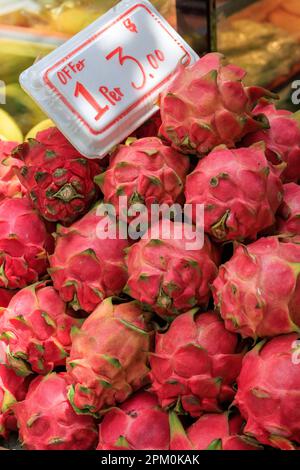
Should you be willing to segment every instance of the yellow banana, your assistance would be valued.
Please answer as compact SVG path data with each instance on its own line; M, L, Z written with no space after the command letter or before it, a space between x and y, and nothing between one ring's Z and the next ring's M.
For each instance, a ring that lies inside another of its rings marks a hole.
M15 121L4 109L0 109L0 134L4 136L6 139L10 141L23 142L23 136L21 131L19 127Z
M55 125L52 120L48 119L42 121L32 128L28 133L25 138L25 140L27 140L31 138L35 138L38 132L40 132L49 128L50 127L54 127Z

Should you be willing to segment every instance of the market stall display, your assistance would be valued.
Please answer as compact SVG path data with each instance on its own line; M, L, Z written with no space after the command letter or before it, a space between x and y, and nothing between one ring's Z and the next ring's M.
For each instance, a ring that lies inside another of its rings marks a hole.
M30 30L31 39L23 49L17 47L17 30L6 37L5 59L6 100L0 107L0 444L4 449L45 450L90 450L107 451L164 450L241 450L245 451L296 450L300 445L300 170L300 114L277 108L277 94L262 86L290 73L300 56L300 43L284 29L285 14L297 19L297 1L249 2L254 19L232 16L229 29L220 31L219 41L228 58L218 52L207 53L187 65L182 61L152 107L152 117L103 155L90 159L81 154L21 88L17 79L18 67L24 68L63 39L52 36L53 31L71 35L91 21L97 2L26 1L28 7L6 12L0 21ZM167 17L175 2L154 2ZM101 2L104 10L114 5L114 1ZM44 21L45 35L37 31Z

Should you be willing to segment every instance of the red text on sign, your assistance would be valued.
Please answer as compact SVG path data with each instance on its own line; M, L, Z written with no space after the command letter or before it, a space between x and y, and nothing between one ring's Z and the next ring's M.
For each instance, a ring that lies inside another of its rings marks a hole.
M124 54L123 47L119 46L111 52L106 56L106 60L110 61L113 57L117 56L120 64L122 67L126 62L130 63L134 63L139 69L141 77L141 83L131 82L131 86L136 90L140 90L144 88L147 82L147 75L145 69L143 65L139 60L132 56ZM147 55L146 58L150 66L155 70L159 68L161 62L165 61L165 55L161 50L157 49L154 52ZM150 77L154 78L154 76L150 73Z
M123 53L123 49L122 47L118 47L115 49L110 53L106 56L106 60L111 60L115 55L116 57L117 54L120 65L122 66L124 65L126 61L130 61L136 65L139 69L141 73L141 83L139 84L134 83L136 82L131 82L132 87L136 89L137 90L141 89L145 86L146 82L146 74L144 69L142 65L137 59L130 55L124 55Z
M114 106L121 101L124 95L120 88L116 87L111 90L106 86L102 86L98 89L100 93L104 98L109 103L102 107L94 97L81 82L76 82L74 94L76 98L80 97L84 98L97 113L93 118L97 121L110 109L110 105Z
M68 81L72 80L73 76L77 74L82 71L85 67L85 59L83 59L75 63L70 62L66 65L59 71L57 72L57 76L60 82L64 85L65 85L69 82Z
M109 103L114 106L119 102L121 101L122 97L124 97L124 95L121 90L120 88L115 88L111 91L105 86L101 86L99 89L100 92Z
M131 32L138 33L138 31L135 23L131 21L131 19L127 18L129 19L124 20L124 22L123 23L126 28L127 29Z
M97 122L109 109L109 106L107 105L103 107L101 107L94 97L91 94L82 83L78 82L76 84L75 91L74 93L75 97L79 97L80 95L95 109L97 113L94 118Z
M76 84L74 93L75 97L83 97L96 112L94 118L97 122L110 108L110 105L114 106L121 101L124 95L120 88L116 87L110 90L107 86L102 85L98 89L103 98L109 103L102 107L98 102L98 101L87 89L82 83L77 81ZM131 82L132 87L137 90L141 90L147 84L147 77L145 69L142 63L133 56L124 54L123 48L120 45L107 55L105 60L109 61L117 56L120 65L123 66L126 62L134 64L138 67L141 77L140 83ZM147 54L146 59L151 68L155 70L159 68L161 62L165 61L165 55L161 50L157 49L151 53ZM59 72L57 72L62 74L61 79L68 81L68 79L72 79L70 69L73 73L77 73L77 69L84 65L78 65L79 63L74 66L74 65L70 63ZM149 76L154 79L154 75L150 72ZM84 60L79 62L84 64Z

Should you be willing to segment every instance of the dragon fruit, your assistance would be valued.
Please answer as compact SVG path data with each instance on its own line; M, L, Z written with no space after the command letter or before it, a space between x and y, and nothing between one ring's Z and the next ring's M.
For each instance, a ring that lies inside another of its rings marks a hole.
M284 185L284 199L282 204L277 214L277 229L278 233L288 237L292 237L291 240L300 242L300 188L298 184L292 183L288 183Z
M95 448L97 441L97 429L94 421L91 416L80 416L75 413L68 401L67 396L67 390L69 386L69 376L65 373L52 373L45 376L40 376L34 379L30 385L28 393L25 400L14 405L14 412L18 422L20 437L21 442L27 450L86 450Z
M169 407L174 405L181 406L183 410L196 417L204 411L220 411L220 404L233 401L234 393L233 385L240 371L244 351L239 351L238 336L226 330L223 321L213 312L198 314L196 308L176 318L166 333L162 334L157 334L155 352L150 356L152 391L157 394L161 407Z
M101 301L108 296L120 294L126 282L127 276L124 258L124 250L128 245L128 240L119 238L107 237L107 233L101 232L101 224L106 218L98 214L99 206L96 206L81 219L68 228L59 226L57 230L57 239L54 253L50 258L50 273L55 287L65 302L69 302L73 309L77 311L81 309L87 312L92 312ZM102 237L103 233L106 238Z
M253 337L251 338L274 336L300 330L300 246L293 243L283 243L276 237L266 237L246 246L242 245L237 247L232 258L220 268L218 276L213 284L213 291L215 304L219 309L228 331L239 333L244 337Z
M171 422L171 450L262 450L262 447L254 440L242 434L243 420L240 415L231 416L228 412L218 414L214 413L203 414L200 418L185 431L180 422L173 412Z
M98 162L94 160L89 160L82 156L66 139L57 128L52 127L37 134L36 139L30 139L16 148L14 154L23 160L24 165L18 173L21 181L27 189L30 197L42 216L49 221L58 221L69 224L87 211L97 194L97 188L93 180L94 176L100 173L101 168Z
M6 308L13 297L17 291L7 289L3 288L0 288L0 319L4 308Z
M99 427L99 442L97 450L169 450L170 444L170 430L168 413L159 408L159 404L155 395L145 391L137 393L124 402L119 408L114 408L106 414Z
M17 374L23 376L29 375L33 371L39 374L45 374L51 371L56 367L65 365L66 359L70 350L71 344L70 332L72 327L79 326L80 322L67 314L66 306L52 286L49 286L42 281L21 290L14 296L0 318L0 338L8 345L7 352L7 361Z
M158 111L132 134L132 136L137 138L140 139L142 138L158 136L159 129L162 123L161 119L160 112Z
M258 233L274 224L275 220L274 214L278 208L283 198L283 190L280 178L269 165L264 154L263 146L256 144L249 148L231 149L220 146L199 162L195 170L187 178L185 192L187 204L192 204L194 212L196 205L204 204L204 230L218 241L232 240L255 239Z
M224 65L224 57L217 53L211 53L204 56L191 66L183 67L171 84L161 96L160 103L162 123L159 133L177 149L185 153L204 155L220 144L224 144L229 147L234 147L236 142L249 132L253 132L266 126L266 120L252 114L252 110L260 97L274 95L259 87L244 87L242 80L246 73L243 69L233 65Z
M131 144L119 146L111 158L109 166L106 172L96 178L104 195L105 202L115 205L117 215L123 215L118 211L120 196L127 196L129 209L131 205L138 203L145 204L149 211L152 204L161 204L165 203L169 205L175 203L181 193L182 193L186 175L189 167L189 158L177 152L170 147L163 145L160 139L153 137L133 141Z
M255 437L259 442L285 450L291 450L296 447L295 443L300 444L300 379L299 368L300 344L297 333L275 337L267 342L261 342L245 356L238 382L238 390L235 398L235 402L247 422L244 430L245 434Z
M243 143L246 147L256 142L264 141L266 145L266 156L269 161L276 165L285 162L287 166L282 175L283 182L297 182L300 178L300 111L294 114L286 110L277 110L274 105L263 100L254 109L253 114L257 116L264 114L268 119L270 128L265 130L259 130L246 136Z
M12 406L18 401L24 400L28 386L28 379L17 375L8 365L6 359L6 344L0 340L0 436L6 438L7 438L11 430L16 430L16 421L12 411Z
M112 298L108 298L85 320L81 329L74 333L70 356L67 361L67 369L72 379L73 385L69 392L69 399L77 413L87 413L96 414L106 408L113 406L117 403L125 401L131 393L144 385L148 374L147 361L150 344L150 336L141 310L135 301L118 305L113 305Z
M0 141L0 198L10 197L22 197L26 193L26 189L21 183L16 173L16 168L20 168L23 166L23 162L20 160L11 156L13 149L18 145L16 142L4 141Z
M193 240L187 237L186 229L191 227L179 222L170 223L171 230L164 224L159 224L157 236L153 237L150 229L145 236L128 250L127 262L129 278L124 290L127 294L143 303L148 308L152 309L164 319L171 320L176 316L196 305L206 306L210 297L210 285L217 274L217 256L214 248L208 238L204 238L204 246L200 249L195 249L188 247ZM194 242L198 234L193 232ZM177 231L180 237L175 236Z
M47 253L51 253L53 248L53 239L47 232L43 222L26 198L22 199L19 198L11 199L6 198L0 202L0 287L12 289L21 288L32 283L36 282L41 275L45 274L48 264Z

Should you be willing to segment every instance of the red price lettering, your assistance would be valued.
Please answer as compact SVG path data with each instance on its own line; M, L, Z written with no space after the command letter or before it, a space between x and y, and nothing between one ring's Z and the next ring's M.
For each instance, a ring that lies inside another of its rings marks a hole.
M128 19L124 20L123 23L126 29L127 29L131 32L138 33L137 27L136 26L134 22L133 23L129 17Z
M81 82L76 82L75 90L74 93L75 97L83 97L97 113L94 118L97 122L110 108L110 106L116 106L117 103L121 101L124 96L122 90L118 87L111 89L103 85L98 90L101 94L108 104L102 107L94 97ZM121 66L130 61L137 66L141 74L141 83L139 84L132 81L131 84L134 89L139 90L143 88L146 85L147 79L146 73L142 64L135 57L128 55L124 55L122 47L117 47L105 57L108 61L117 56ZM150 53L145 57L149 65L155 70L159 68L159 62L164 62L165 57L162 51L157 49ZM149 74L151 78L155 77L151 74Z
M141 73L142 79L140 86L133 82L131 82L132 87L138 90L143 88L145 86L146 82L146 74L142 65L137 59L129 55L123 55L123 48L121 47L117 47L117 48L107 55L106 58L108 60L112 59L115 55L117 55L119 60L120 65L123 66L126 61L130 61L136 64L136 65L139 69Z
M163 62L165 58L163 52L157 49L153 52L155 53L151 53L147 55L147 59L150 65L153 69L158 69L159 67L159 62Z
M147 77L145 70L141 62L134 57L129 55L124 55L122 47L118 47L106 56L106 60L110 60L117 54L120 65L123 66L126 61L130 61L136 64L141 72L142 78L141 84L137 85L135 82L131 82L132 87L137 90L141 89L146 85ZM159 62L163 62L165 60L165 56L161 50L156 49L153 53L149 53L146 58L150 66L155 70L159 68ZM150 76L151 78L155 78L151 73Z
M89 92L82 83L78 82L76 84L74 95L75 93L75 97L81 96L94 108L97 113L94 118L97 122L109 109L109 108L106 104L106 106L102 108L99 104Z

